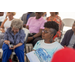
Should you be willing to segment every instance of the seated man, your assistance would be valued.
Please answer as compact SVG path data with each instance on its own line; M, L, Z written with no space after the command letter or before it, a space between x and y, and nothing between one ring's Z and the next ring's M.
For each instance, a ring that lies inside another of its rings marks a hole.
M45 28L46 29L42 30L42 38L43 40L38 41L35 45L33 49L35 50L27 54L28 59L32 62L35 62L35 61L38 62L38 61L42 61L42 62L45 61L45 62L48 62L51 61L51 59L53 55L58 50L64 47L60 43L56 42L53 41L53 37L54 37L59 29L59 27L57 23L53 21L46 22L44 26ZM37 58L37 57L39 57ZM38 59L40 59L38 60ZM36 57L36 58L35 57ZM33 59L34 58L34 59ZM37 60L36 60L37 59Z
M29 30L31 34L32 35L29 35L28 39L28 43L32 43L33 45L34 46L37 41L43 39L41 37L42 29L44 29L44 24L46 21L46 20L42 18L42 16L43 12L36 12L36 17L33 17L29 18L29 19L26 25L26 28L29 29Z
M30 12L23 14L21 18L21 19L23 22L23 27L26 27L26 24L28 20L30 17L34 17L35 15L35 13L33 12Z
M75 49L75 21L72 27L72 29L68 30L65 34L63 39L61 43L62 46L65 46L70 47Z

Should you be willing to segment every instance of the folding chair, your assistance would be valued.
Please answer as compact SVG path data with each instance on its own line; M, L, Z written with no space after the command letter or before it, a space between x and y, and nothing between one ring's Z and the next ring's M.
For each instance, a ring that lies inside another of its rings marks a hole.
M62 35L61 42L63 38L65 33L66 33L67 30L71 29L72 26L74 22L74 19L70 18L64 18L62 21L64 25L64 27L62 31Z

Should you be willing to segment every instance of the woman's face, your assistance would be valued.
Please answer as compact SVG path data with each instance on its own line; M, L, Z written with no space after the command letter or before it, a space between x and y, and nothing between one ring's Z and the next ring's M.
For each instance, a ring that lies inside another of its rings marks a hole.
M54 16L55 14L55 12L50 12L51 16Z
M14 33L18 33L19 31L19 29L14 27L13 26L12 30Z
M47 40L48 40L52 39L53 35L50 29L48 28L44 28L46 29L42 30L42 39Z
M8 13L7 15L9 19L12 19L13 18L13 14L12 13Z

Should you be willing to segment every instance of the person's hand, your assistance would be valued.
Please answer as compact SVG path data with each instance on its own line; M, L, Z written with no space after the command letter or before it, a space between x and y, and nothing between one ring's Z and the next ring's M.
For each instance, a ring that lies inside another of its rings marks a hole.
M24 24L23 27L26 27L26 24Z
M33 40L33 37L28 37L28 38L27 42L31 42L29 41Z
M14 45L13 48L9 48L9 49L14 50L16 47L16 45Z
M10 44L10 41L6 40L3 42L8 45Z
M1 30L3 34L4 32L6 31L2 28L0 28L0 32Z

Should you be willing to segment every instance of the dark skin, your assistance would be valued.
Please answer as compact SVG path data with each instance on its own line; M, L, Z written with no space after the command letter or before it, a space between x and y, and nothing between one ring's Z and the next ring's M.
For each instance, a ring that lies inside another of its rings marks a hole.
M52 28L45 28L43 32L42 30L42 39L44 39L44 42L47 43L53 43L54 42L53 39L53 35L55 35L51 32L53 31Z
M40 29L39 32L32 37L28 37L27 43L28 42L29 42L34 39L32 38L35 37L35 38L41 36L42 32L42 29ZM43 13L41 12L36 12L36 19L40 19ZM26 26L27 29L29 29L29 26Z
M0 16L3 16L4 14L4 12L0 12Z
M46 26L44 30L42 30L42 39L44 39L44 42L48 44L55 42L53 40L54 33L53 35L53 32L52 34L53 30L52 28L46 28ZM35 51L34 49L33 51Z
M56 16L55 12L50 12L51 16L52 21L55 17Z

